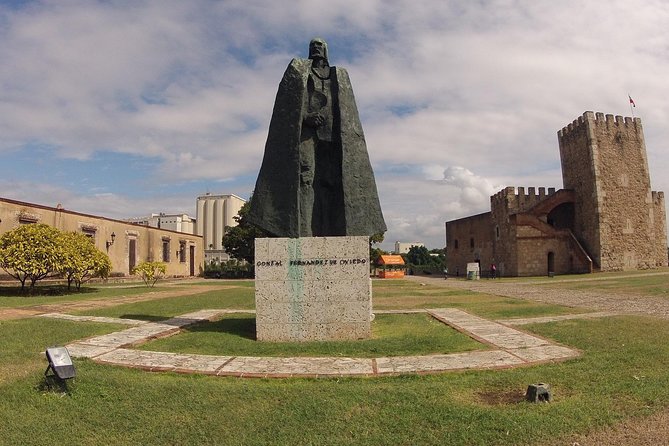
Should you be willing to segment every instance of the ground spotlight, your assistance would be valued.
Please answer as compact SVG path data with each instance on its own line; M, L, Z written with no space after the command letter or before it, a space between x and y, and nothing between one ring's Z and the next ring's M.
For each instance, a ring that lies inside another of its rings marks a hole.
M526 394L526 400L532 402L550 402L552 398L552 393L550 385L545 383L538 383L529 385Z
M49 363L49 364L45 372L45 377L48 373L51 369L59 380L64 380L74 378L76 374L74 365L66 347L51 347L46 349L46 357Z

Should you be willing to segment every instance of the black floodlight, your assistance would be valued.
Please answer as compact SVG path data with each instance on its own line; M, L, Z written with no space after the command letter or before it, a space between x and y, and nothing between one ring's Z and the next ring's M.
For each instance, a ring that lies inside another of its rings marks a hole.
M46 349L46 357L49 363L44 375L48 375L50 368L58 379L62 380L74 378L76 374L74 365L66 347L52 347Z

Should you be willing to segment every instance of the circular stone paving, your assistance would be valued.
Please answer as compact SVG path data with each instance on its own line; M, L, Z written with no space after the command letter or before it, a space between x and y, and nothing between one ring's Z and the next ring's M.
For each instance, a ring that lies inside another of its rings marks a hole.
M222 376L253 377L312 377L375 376L418 373L435 373L454 370L506 368L528 364L569 359L580 355L579 351L516 329L510 326L513 321L498 322L482 318L454 308L423 310L438 320L481 342L491 346L492 350L447 354L366 358L324 357L265 357L198 355L136 350L132 347L153 339L173 334L188 325L216 318L229 313L253 313L247 310L203 310L182 315L159 323L122 319L64 315L57 313L45 314L40 316L72 320L122 323L136 326L124 330L71 343L66 346L72 356L90 358L96 362L138 368L151 371L171 371L183 373L198 373ZM557 319L588 317L596 315L580 315L558 316Z

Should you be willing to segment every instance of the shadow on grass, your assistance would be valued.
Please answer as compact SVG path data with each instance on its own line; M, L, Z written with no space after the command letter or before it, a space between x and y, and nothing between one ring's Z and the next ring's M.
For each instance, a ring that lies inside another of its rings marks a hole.
M68 380L59 380L56 376L50 375L46 375L42 379L36 387L37 390L43 393L49 393L58 395L63 396L70 395L72 390L68 384Z
M21 290L20 286L0 286L0 296L5 297L32 297L55 296L61 296L82 294L86 294L96 292L96 288L83 287L78 290L75 288L68 289L66 285L49 285L47 286L37 286L31 290L30 288L26 287L25 289Z
M236 317L229 317L213 322L204 322L195 324L184 329L184 331L191 332L214 332L225 333L256 341L256 328L255 317L246 317L238 316Z
M171 317L159 316L150 315L142 314L123 314L118 317L125 319L129 319L145 321L154 322L160 322L171 319Z

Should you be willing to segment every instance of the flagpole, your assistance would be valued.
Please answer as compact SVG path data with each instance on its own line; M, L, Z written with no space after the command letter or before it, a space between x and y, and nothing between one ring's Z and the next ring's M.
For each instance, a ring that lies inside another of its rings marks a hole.
M635 104L632 98L630 97L632 96L628 94L629 102L631 113L634 120L635 117L633 109L635 106Z

